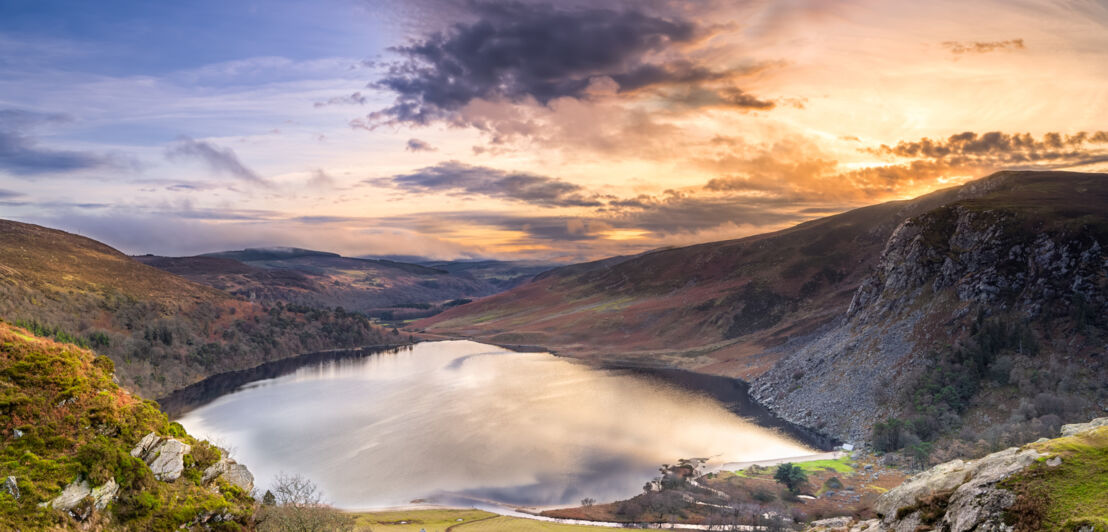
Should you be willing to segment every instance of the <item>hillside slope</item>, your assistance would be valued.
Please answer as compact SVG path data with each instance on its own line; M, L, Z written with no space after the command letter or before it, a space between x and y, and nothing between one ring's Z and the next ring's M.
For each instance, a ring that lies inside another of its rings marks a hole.
M324 349L386 343L390 338L364 318L344 312L252 302L140 263L106 245L81 236L29 224L0 220L0 318L24 325L37 334L82 343L114 359L119 378L126 387L153 398L216 373L249 367L270 360Z
M342 257L338 254L293 248L270 248L223 252L190 257L135 256L137 261L244 298L270 304L277 302L327 308L339 307L390 320L427 316L438 312L451 301L487 296L518 284L519 277L530 271L528 267L493 261L478 263L439 262L430 264L416 264L380 259Z
M220 449L188 436L178 424L171 424L153 403L131 395L113 382L112 361L83 348L32 337L29 331L0 322L0 480L0 528L7 530L39 530L51 528L126 530L168 530L183 526L206 524L209 529L237 530L252 523L253 505L249 494L253 477L242 467L228 460ZM132 452L143 449L141 441L158 454Z
M431 332L472 337L496 343L543 345L564 354L623 364L673 366L753 380L755 396L787 419L851 441L869 440L874 423L892 418L911 424L907 443L929 440L962 428L998 428L1003 421L974 407L995 400L1010 406L1016 419L1010 427L1037 433L1056 429L1062 420L1088 417L1105 403L1103 339L1107 306L1104 244L1108 239L1108 175L1064 172L1004 172L912 200L880 204L801 224L783 231L731 241L658 251L553 270L519 288L466 305L414 324ZM986 445L1003 445L1002 429ZM951 380L958 383L957 390L943 390Z
M804 223L786 230L734 240L654 251L631 257L617 257L552 270L517 288L414 324L431 332L469 336L498 343L544 345L565 354L640 364L667 365L750 379L769 369L785 353L780 349L787 341L809 337L827 328L845 312L859 283L876 263L888 237L905 218L925 212L965 193L964 189L948 189L909 201L890 202Z
M828 333L796 349L753 383L752 393L767 406L793 421L820 426L844 439L868 440L875 421L888 421L880 428L892 434L887 446L894 450L960 430L957 438L976 448L974 454L1052 432L1064 421L1090 417L1108 406L1108 362L1105 351L1108 301L1108 176L1101 174L996 174L977 183L979 193L905 220L889 238L877 264L857 287L844 319Z

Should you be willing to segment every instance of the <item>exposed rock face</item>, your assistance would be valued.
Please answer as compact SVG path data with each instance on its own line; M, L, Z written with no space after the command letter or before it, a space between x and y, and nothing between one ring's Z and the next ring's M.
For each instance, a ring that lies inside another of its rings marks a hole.
M918 525L921 521L919 504L930 499L938 504L945 500L945 514L935 525L944 530L959 532L974 530L1004 530L1003 512L1016 501L1015 493L995 487L999 482L1028 467L1043 455L1032 449L1010 448L967 463L960 460L944 463L914 477L880 497L874 509L892 529L899 530L907 523Z
M142 459L150 468L156 479L163 481L173 481L180 477L184 468L183 457L191 451L191 446L173 438L161 438L152 432L145 436L131 452L132 456Z
M1028 469L1042 458L1049 456L1045 461L1046 467L1058 467L1063 462L1060 457L1040 452L1032 447L1011 448L971 461L955 460L941 464L914 476L881 496L873 507L879 518L859 522L846 517L813 522L807 530L814 532L824 532L833 530L914 532L920 528L953 532L980 531L1010 531L1014 528L1004 522L1005 512L1017 502L1017 494L999 486L1001 482ZM1064 437L1090 432L1108 424L1108 418L1099 418L1089 423L1069 425Z
M94 507L98 510L104 510L108 505L116 496L119 490L119 486L116 482L114 478L112 478L102 486L92 489L90 494L94 502Z
M48 507L65 511L70 510L79 504L82 500L91 495L91 487L86 479L79 478L68 485L59 496L44 504Z
M59 496L39 506L65 511L79 521L85 521L96 511L103 511L117 496L121 488L113 477L100 487L92 487L87 479L78 477L65 488ZM180 478L184 469L184 455L191 453L191 446L173 438L163 438L152 432L142 438L131 452L132 456L142 459L149 467L157 480L171 482ZM211 485L215 480L220 479L249 493L253 490L254 477L246 467L228 458L224 457L204 471L201 482L205 486ZM191 525L228 521L233 519L232 515L224 511L200 513ZM2 487L17 499L20 495L15 477L8 477Z
M1015 313L1030 319L1066 311L1081 302L1090 314L1108 314L1108 255L1092 230L1086 228L1069 232L1028 230L1024 217L1001 210L981 210L955 203L906 220L892 234L873 273L861 282L841 323L788 356L751 384L752 396L788 421L820 429L847 442L867 441L874 421L899 415L898 406L879 396L880 390L896 390L914 370L928 363L925 354L937 344L951 343L980 309ZM801 383L793 376L804 375Z
M3 484L3 489L16 500L19 500L21 496L16 477L12 476L8 476Z
M120 488L113 478L100 487L92 488L88 480L78 477L65 488L60 495L49 501L40 504L40 506L68 512L72 517L82 521L88 518L95 511L104 510L115 498Z
M204 473L201 481L206 484L211 482L217 479L221 479L233 485L238 487L247 493L251 492L254 486L254 477L246 467L228 458L221 458L218 462L207 468Z
M1108 417L1101 417L1086 423L1062 425L1061 432L1062 436L1072 436L1084 432L1089 431L1095 428L1108 425Z

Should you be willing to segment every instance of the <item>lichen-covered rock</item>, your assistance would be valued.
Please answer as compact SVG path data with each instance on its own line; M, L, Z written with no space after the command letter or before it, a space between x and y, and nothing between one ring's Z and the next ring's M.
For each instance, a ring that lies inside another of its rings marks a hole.
M976 460L968 461L956 460L939 465L915 476L881 496L877 501L874 509L882 518L882 526L888 530L913 530L922 525L955 532L1011 530L1004 522L1004 512L1016 502L1016 494L997 486L1000 482L1027 468L1043 455L1033 449L1009 448ZM923 522L923 511L926 507L942 515L936 522Z
M110 479L101 486L93 488L87 479L79 477L72 482L55 498L39 505L45 507L70 512L76 512L81 519L87 518L92 509L103 510L114 500L119 490L119 486L114 479ZM91 499L91 505L87 509L79 508L86 499Z
M206 484L211 482L217 479L221 479L243 490L244 492L249 493L253 490L254 484L254 477L246 467L228 458L222 458L217 462L210 466L205 470L201 481Z
M113 478L101 486L92 489L90 495L93 499L95 509L102 510L106 508L115 498L119 490L119 486Z
M19 500L21 496L16 477L12 476L8 476L5 481L3 485L3 489L16 500Z
M159 446L155 448L157 455L152 461L147 462L156 479L164 481L173 481L180 477L184 468L183 457L191 451L191 446L174 439L167 439Z
M130 452L131 456L138 458L142 458L149 450L161 440L154 432L150 432L142 438L138 444Z
M72 482L55 498L43 504L43 506L64 511L69 511L78 505L82 500L91 495L91 487L88 481L82 478L78 478Z
M1061 432L1062 436L1072 436L1082 432L1086 432L1098 427L1108 425L1108 416L1094 419L1087 423L1069 424L1061 426Z
M832 518L817 520L810 523L808 530L814 532L826 532L844 531L848 530L853 520L851 517L836 517Z
M142 459L150 468L156 479L163 481L173 481L180 477L184 469L183 457L191 451L191 446L173 438L161 438L153 433L149 433L141 440L131 452L132 456Z

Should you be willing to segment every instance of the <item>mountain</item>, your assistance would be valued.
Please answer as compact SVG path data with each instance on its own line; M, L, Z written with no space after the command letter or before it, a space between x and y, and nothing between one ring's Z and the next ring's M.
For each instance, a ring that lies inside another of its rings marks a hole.
M168 530L203 525L204 529L239 530L252 524L254 504L250 496L254 478L244 467L227 458L225 451L189 436L179 424L171 423L155 404L128 393L113 382L113 364L110 359L74 345L33 337L30 331L0 321L0 455L0 471L3 479L0 488L0 528L7 530L81 529L86 530Z
M400 320L431 315L452 304L460 303L472 298L490 295L514 286L549 267L535 263L515 263L495 261L467 262L432 261L416 264L378 258L351 258L332 253L295 248L258 248L214 253L191 257L134 256L140 262L247 299L268 303L282 303L330 308L339 307L388 320Z
M102 243L70 233L29 224L0 220L0 318L30 328L35 334L89 346L113 359L121 384L146 396L157 397L216 373L252 367L263 362L314 351L392 342L393 336L372 325L367 318L338 310L317 309L304 306L254 302L143 264Z
M1089 417L1108 404L1108 370L1103 352L1108 301L1108 267L1102 243L1108 242L1108 175L1062 172L1004 172L912 200L870 206L765 235L616 258L553 270L518 288L453 309L413 325L438 334L467 336L495 343L547 346L563 354L618 364L674 366L751 380L754 396L783 417L841 439L861 442L885 438L891 451L955 436L963 447L935 446L937 455L1005 445L1008 439L1057 430L1062 421Z

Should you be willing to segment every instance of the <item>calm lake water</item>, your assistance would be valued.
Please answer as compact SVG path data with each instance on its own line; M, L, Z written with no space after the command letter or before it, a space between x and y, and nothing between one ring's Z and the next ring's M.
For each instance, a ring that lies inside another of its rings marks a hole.
M605 501L636 495L662 464L693 457L710 457L717 462L757 460L801 455L815 452L798 440L738 416L716 398L684 389L652 376L625 371L597 369L544 353L519 353L468 341L422 343L394 352L311 361L297 369L286 363L256 374L242 373L204 383L162 403L191 433L231 448L235 458L249 466L260 489L266 489L279 472L302 474L314 480L337 507L359 509L404 505L417 498L456 504L478 501L494 501L511 505L544 506L575 504L585 496Z

